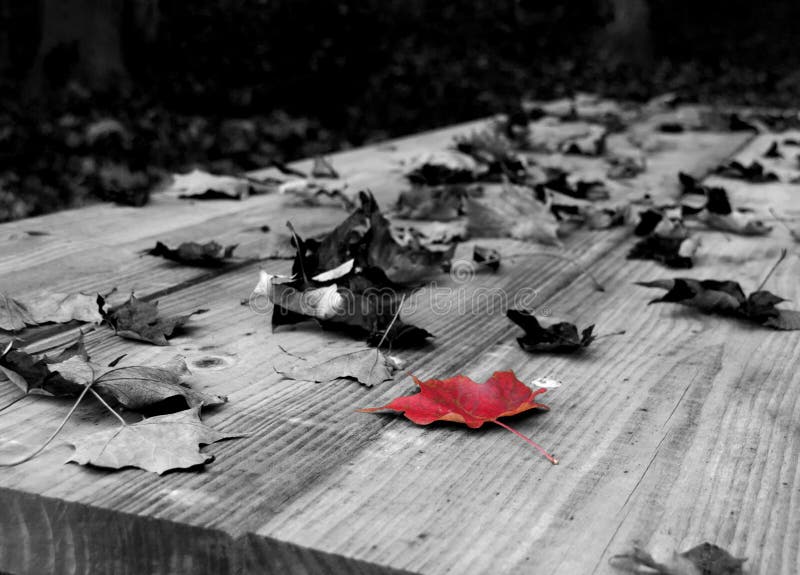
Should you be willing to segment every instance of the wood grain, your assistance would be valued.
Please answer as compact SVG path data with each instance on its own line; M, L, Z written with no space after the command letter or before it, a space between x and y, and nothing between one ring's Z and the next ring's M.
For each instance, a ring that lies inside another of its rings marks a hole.
M800 564L800 439L800 332L778 332L665 305L646 305L656 294L632 282L674 275L654 263L625 260L630 241L625 230L575 233L566 238L564 252L592 270L607 287L602 293L572 264L533 256L506 263L498 274L480 273L464 284L446 276L422 291L403 317L437 334L429 349L399 353L414 374L425 377L463 373L481 381L495 370L513 368L524 382L545 375L563 380L563 386L545 394L552 411L513 418L513 425L559 455L562 464L553 468L520 440L501 428L473 430L451 425L415 426L401 417L356 413L355 408L381 404L413 388L405 376L370 390L349 382L314 384L281 379L271 368L280 346L298 353L311 353L322 345L350 350L360 346L308 325L271 334L267 318L240 304L255 284L259 264L248 264L213 275L184 276L165 269L131 268L131 278L148 273L146 289L165 289L160 303L167 314L207 307L211 310L191 322L195 329L163 349L115 338L105 327L87 334L87 348L100 363L127 352L126 364L157 363L178 352L186 356L193 371L192 385L230 396L230 404L207 414L206 421L226 431L245 431L250 437L207 447L218 458L202 473L175 473L160 477L132 469L113 473L64 464L71 449L60 443L30 462L0 472L0 538L0 569L18 573L613 573L607 559L638 541L661 558L707 539L749 558L751 573L794 574ZM626 335L601 339L580 356L530 355L516 345L517 328L503 316L502 307L531 287L538 312L596 326L602 334L625 329ZM754 290L782 247L791 245L788 233L777 227L770 238L742 238L706 231L698 266L682 276L735 278ZM661 194L674 193L677 170L708 170L739 147L743 139L727 133L664 137L667 146L653 153L645 186ZM69 407L63 401L29 397L0 414L0 432L6 451L22 452L42 441ZM113 423L98 406L87 402L64 431L63 443ZM793 256L771 277L768 287L787 298L800 301L800 262ZM756 207L796 214L797 199L786 186L760 187ZM75 333L64 329L29 341L32 351L63 346ZM241 217L261 218L261 203L210 222L211 229L223 230ZM75 270L58 285L88 286L100 276ZM175 225L170 234L187 237L204 225L198 220ZM0 408L19 394L0 381ZM395 178L378 159L373 181ZM342 213L322 211L318 221L333 224ZM272 272L287 271L289 262L264 262ZM264 203L264 213L280 221L286 214ZM125 238L121 244L151 241L143 229L140 238ZM517 253L521 246L496 241L505 252ZM744 203L746 187L733 191ZM756 139L743 155L764 143Z

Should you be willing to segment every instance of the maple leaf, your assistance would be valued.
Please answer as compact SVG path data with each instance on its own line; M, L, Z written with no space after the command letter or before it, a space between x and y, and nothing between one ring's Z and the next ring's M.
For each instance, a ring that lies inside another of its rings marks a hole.
M81 335L78 340L60 352L57 356L49 358L45 355L35 356L21 350L9 344L0 356L0 370L13 383L26 393L37 393L56 396L75 396L81 392L85 384L87 371L91 372L88 362L89 358Z
M634 230L634 234L645 237L637 242L628 254L627 259L655 260L671 268L690 268L694 265L692 258L699 246L699 242L690 236L683 223L680 209L649 209L639 214L639 220Z
M222 440L237 438L243 435L224 433L202 423L198 407L175 413L148 418L138 423L124 425L115 429L96 432L75 441L75 451L69 461L81 464L113 469L135 467L160 474L177 469L186 469L202 465L213 460L213 456L200 452L199 446L211 444Z
M654 299L649 303L675 303L696 308L706 312L743 318L768 327L783 330L800 330L800 312L796 311L780 309L774 306L786 300L768 291L758 290L746 296L740 284L734 281L698 280L687 278L670 279L636 283L644 287L660 288L668 291L660 298Z
M705 203L697 205L687 203L683 203L683 212L695 216L711 228L745 235L765 235L771 232L772 228L768 226L759 218L749 210L733 208L727 192L724 188L701 185L691 176L682 173L678 175L685 196L691 194L702 194L705 198Z
M524 337L516 338L521 348L529 352L543 351L562 352L572 352L589 346L595 339L593 333L594 325L589 326L580 332L574 324L566 322L561 322L543 327L534 315L524 310L509 309L506 316L522 328L525 332Z
M163 257L170 260L185 264L203 267L219 267L225 265L228 259L232 257L236 245L225 246L219 245L216 241L212 241L202 244L195 242L186 242L182 243L176 248L171 248L159 241L154 248L146 252L150 255Z
M233 199L242 200L248 198L252 190L257 189L264 191L270 191L270 186L247 178L221 175L216 175L196 169L186 174L179 174L173 175L173 180L164 193L169 196L173 196L183 199L208 200L213 199Z
M471 237L491 237L495 238L508 237L520 240L532 240L547 244L559 245L558 232L559 224L551 210L550 201L542 202L537 198L536 191L528 187L509 184L485 185L481 197L467 197L467 214L469 219L468 230Z
M21 330L28 326L34 326L46 323L66 323L74 320L83 322L98 323L102 321L101 311L98 306L97 297L81 293L69 294L49 292L44 291L26 295L22 297L12 298L0 291L0 329L8 331L16 331Z
M344 353L338 353L326 359L321 359L315 355L313 362L298 356L290 355L296 359L288 365L274 368L276 372L289 379L315 382L319 383L333 381L339 379L350 379L369 387L391 380L393 375L397 368L396 363L376 349L361 349Z
M484 265L495 272L499 269L501 262L501 257L499 252L495 249L483 246L475 245L473 249L473 261L479 265Z
M518 380L512 371L498 372L493 374L484 384L480 384L465 376L460 375L443 380L433 379L423 381L413 376L414 381L419 387L419 392L415 394L396 398L384 406L371 408L362 408L357 411L368 413L384 410L400 411L410 420L420 425L427 425L436 421L445 421L463 423L471 428L478 428L488 421L505 428L519 436L538 450L554 464L559 462L535 442L498 420L499 417L512 416L535 408L549 410L547 406L536 402L535 398L546 391L545 387L533 390Z
M465 212L465 198L471 193L476 193L462 184L431 186L417 185L408 190L401 191L395 207L395 213L397 217L422 220L451 221L464 216Z
M743 575L742 566L748 559L734 557L727 551L711 543L705 542L683 553L674 553L672 558L666 563L657 562L650 553L636 546L632 553L617 555L611 558L612 566L633 573L641 573L640 569L644 567L653 570L654 575Z
M191 374L183 358L178 356L160 367L136 366L119 367L106 371L94 380L93 389L113 405L120 405L131 410L139 411L179 399L184 408L205 407L220 405L227 402L227 397L207 394L188 387L182 380Z
M455 137L456 150L469 155L485 168L479 176L481 180L487 180L498 181L503 178L519 182L526 180L530 175L533 166L528 158L516 151L514 143L504 135L501 131L495 128L472 132L469 136Z
M322 178L337 179L340 177L338 173L329 161L322 156L316 156L313 161L311 172L311 175L315 178Z
M488 172L488 168L474 159L472 156L456 150L441 150L413 158L406 167L406 176L412 183L432 186L450 184L474 182Z
M738 161L735 160L720 166L715 170L716 174L724 177L744 180L753 183L763 183L779 181L779 177L774 173L766 170L762 164L756 161L752 161L748 166Z
M87 353L82 336L54 357L33 355L9 345L0 357L0 371L24 392L62 397L75 397L81 394L86 386L92 384L92 389L111 404L138 411L157 407L164 408L179 405L183 408L199 406L213 406L228 402L226 397L202 393L191 388L182 380L191 373L182 357L177 356L164 365L156 367L143 366L107 367L92 363Z
M124 338L142 341L164 346L168 344L168 339L189 320L192 315L202 313L207 310L198 310L187 315L164 318L158 315L158 302L149 302L138 299L132 293L129 299L123 304L110 310L104 314L104 318L114 329L117 334ZM101 307L104 303L103 297L98 296Z

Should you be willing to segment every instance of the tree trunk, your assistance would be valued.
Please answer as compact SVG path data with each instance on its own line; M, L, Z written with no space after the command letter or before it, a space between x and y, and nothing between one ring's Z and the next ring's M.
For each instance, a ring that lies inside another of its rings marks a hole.
M651 63L653 55L650 25L650 10L646 0L611 0L611 6L613 10L613 20L604 31L601 46L605 56L612 62L625 63L637 65L645 65Z
M42 13L41 40L35 61L29 76L29 91L36 95L45 96L49 90L59 88L71 80L76 80L91 90L108 88L124 82L126 75L122 57L121 32L123 0L43 0Z

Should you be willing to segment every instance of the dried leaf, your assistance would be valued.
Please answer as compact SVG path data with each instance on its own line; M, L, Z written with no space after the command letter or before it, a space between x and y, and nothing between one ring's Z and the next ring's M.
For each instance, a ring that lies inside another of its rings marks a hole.
M252 182L246 179L232 176L216 175L196 169L186 174L175 174L170 186L165 190L165 194L185 199L205 200L210 199L235 199L240 200L247 199L250 194Z
M470 237L488 237L497 238L508 237L520 240L532 240L551 245L559 245L558 232L559 224L552 212L550 203L540 201L532 188L507 184L509 185L485 185L482 197L468 197L467 202L468 228Z
M350 379L369 387L391 380L397 366L377 349L360 349L355 351L344 353L338 353L332 357L320 361L316 355L313 361L295 356L288 356L294 358L288 365L275 367L276 372L289 379L316 382L320 383L334 381L338 379Z
M594 325L589 326L580 332L574 324L566 322L557 323L547 326L542 326L534 315L524 310L509 309L506 316L522 328L525 332L524 336L516 339L524 351L533 352L545 351L550 352L573 352L589 346L595 338L593 334Z
M473 249L473 259L476 264L484 265L495 272L499 269L501 262L501 258L500 254L497 250L483 246L475 245Z
M177 469L187 469L213 461L213 456L199 452L199 446L211 444L225 439L240 438L241 434L229 434L218 431L202 423L198 407L176 413L149 418L140 422L94 433L76 440L74 453L69 461L81 464L113 469L135 467L160 474Z
M159 367L131 366L112 369L97 377L92 388L113 405L120 405L128 409L139 411L150 408L163 402L179 399L189 408L214 406L226 403L228 399L223 396L211 395L192 389L183 383L183 379L191 373L182 357L177 356L169 362Z
M170 248L161 242L157 242L156 246L148 252L150 255L163 257L170 260L185 264L202 267L219 267L225 265L232 256L237 245L223 246L214 241L211 241L203 244L192 242L186 242L182 243L175 249Z
M337 179L340 177L338 173L327 159L322 156L316 156L313 161L313 165L311 171L311 175L315 178L322 178Z
M800 312L780 309L774 306L786 300L770 292L763 290L757 290L746 297L739 283L733 281L699 280L688 278L676 278L669 280L658 280L647 282L637 282L637 285L668 290L661 298L654 299L649 303L675 303L697 308L705 312L742 318L766 326L784 330L800 330Z
M517 379L512 371L496 372L483 384L479 384L467 377L460 375L442 380L433 379L422 381L415 377L413 379L420 389L419 393L396 398L389 403L380 407L359 409L358 411L370 413L383 410L391 410L404 413L405 417L420 425L427 425L436 421L446 421L466 424L469 428L479 428L486 422L492 422L513 432L535 447L553 463L558 462L537 444L505 424L498 421L500 417L515 415L536 408L545 410L549 407L535 402L535 397L547 390L543 388L532 390Z
M735 160L717 167L715 174L725 177L744 180L751 183L759 183L776 182L780 180L776 174L765 169L763 165L757 161L753 161L748 165L743 164Z
M476 181L488 172L488 168L469 155L455 150L441 150L417 157L412 159L406 167L406 176L412 183L431 186L472 182Z
M180 329L194 314L202 313L207 310L198 310L187 315L165 318L158 316L158 302L149 302L141 300L131 294L129 300L123 304L105 313L104 318L114 329L117 334L124 338L148 342L158 345L168 345L167 339L172 336L175 331Z
M674 553L672 558L666 563L658 563L650 553L636 546L630 554L617 555L611 558L612 565L618 569L633 573L641 573L640 568L644 567L650 569L654 575L743 575L742 566L748 559L734 557L725 550L715 545L706 542L680 554Z
M78 340L63 350L55 357L49 358L45 355L39 356L30 354L11 345L7 346L0 358L0 371L24 392L58 396L76 396L83 390L83 386L94 378L94 368L89 362L89 357L85 349L82 334Z
M14 298L0 292L0 329L11 331L21 330L28 326L34 326L46 323L66 323L74 320L84 322L99 323L103 320L96 296L78 293L74 294L54 293L45 291Z

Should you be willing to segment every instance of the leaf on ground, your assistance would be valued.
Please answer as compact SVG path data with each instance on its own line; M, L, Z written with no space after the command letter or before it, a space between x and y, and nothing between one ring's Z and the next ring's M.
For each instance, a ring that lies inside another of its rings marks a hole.
M411 183L429 186L438 186L448 184L475 182L488 172L488 168L467 154L456 150L440 150L420 156L411 159L405 167L405 175Z
M558 233L559 223L551 211L550 201L543 202L538 199L535 190L528 187L509 184L485 185L481 197L468 197L467 202L468 228L470 237L486 237L499 238L508 237L520 240L536 241L551 245L559 245Z
M580 332L574 324L566 322L561 322L543 327L534 315L524 310L509 309L506 316L519 326L525 331L525 336L516 339L521 348L529 352L573 352L589 346L594 340L596 336L593 335L594 325L589 326Z
M707 542L699 545L683 553L676 553L665 563L657 562L649 552L636 546L631 553L613 556L610 561L615 568L632 573L642 573L641 568L646 568L655 575L743 575L742 566L748 559L734 557L727 550Z
M123 338L147 342L162 346L169 345L167 340L177 331L195 314L202 313L207 310L198 310L186 315L163 318L158 313L158 302L149 302L141 300L132 295L125 303L106 312L104 318L114 329L117 334Z
M247 199L251 192L251 188L256 185L254 181L239 177L212 174L201 170L196 169L186 174L179 174L173 175L173 180L164 193L170 196L186 199L206 200L215 199L235 199L240 200Z
M445 222L454 220L465 216L465 199L471 192L470 188L462 184L433 186L417 185L400 193L395 208L395 216L402 218L439 221Z
M646 171L647 168L646 155L640 151L635 152L621 153L614 154L607 158L609 165L607 172L607 177L611 179L618 180L631 179Z
M458 375L444 380L432 379L424 381L414 377L414 381L419 387L419 393L396 398L386 405L379 407L358 409L358 411L370 413L385 410L390 410L404 413L405 417L420 425L427 425L436 421L445 421L462 423L471 428L478 428L487 422L492 422L511 431L535 447L553 463L558 462L536 443L505 424L498 421L498 418L515 415L533 409L550 409L545 405L535 402L537 395L546 392L544 388L533 390L517 379L512 371L498 372L493 374L484 384L480 384L463 375Z
M281 183L278 189L280 194L294 197L302 205L311 207L324 205L332 203L349 210L354 207L354 203L347 191L348 185L345 181L326 179L321 180L312 178L297 177Z
M771 143L768 149L764 152L763 157L765 158L778 159L783 158L783 154L781 152L780 147L780 143L776 140Z
M699 309L703 312L742 318L766 326L784 330L800 330L800 312L777 308L776 305L786 300L766 290L758 290L746 296L739 283L733 281L699 280L688 278L676 278L646 282L636 282L640 286L668 290L662 297L653 300L649 303L675 303Z
M689 215L694 215L711 228L743 235L765 235L771 232L772 228L766 225L763 220L751 211L742 209L734 209L730 200L727 190L721 187L715 187L702 185L693 178L685 174L679 174L680 181L683 189L684 198L692 194L701 194L705 196L705 203L700 204L684 201L683 212Z
M776 173L768 171L759 161L753 161L749 164L744 164L735 160L720 166L714 171L718 175L724 177L736 179L741 179L751 183L759 183L776 182L780 180Z
M610 195L608 184L601 180L586 180L579 176L572 176L560 170L559 173L553 176L544 183L540 185L544 188L572 198L593 201L604 200L609 199Z
M558 153L597 156L604 154L606 140L608 132L604 126L586 122L564 122L551 118L544 119L528 123L526 132L522 141L526 149L549 153Z
M485 266L495 272L499 269L501 262L501 257L499 252L495 249L483 246L475 245L473 249L473 260L476 264Z
M672 268L693 268L693 257L700 244L699 240L690 236L684 225L680 209L656 209L650 208L638 214L638 219L634 231L635 236L645 236L635 244L628 254L627 259L650 260L656 261Z
M520 154L513 142L495 126L490 128L474 132L467 136L455 138L455 150L470 156L483 167L480 174L475 175L483 181L502 181L508 179L517 182L522 182L533 176L539 170L526 155Z
M161 242L157 242L156 246L147 252L150 255L163 257L170 260L189 265L203 267L219 267L225 265L233 255L236 245L222 246L215 241L211 241L206 243L188 242L181 243L177 248L170 248Z
M202 423L198 407L175 413L148 418L140 422L119 427L115 429L96 432L75 441L75 451L69 461L81 464L113 469L134 467L161 474L171 470L186 469L203 465L213 460L213 456L200 452L199 446L211 444L222 440L237 438L243 435L224 433Z
M64 397L78 395L87 383L93 379L95 367L90 364L82 334L77 340L54 357L49 358L45 355L32 355L11 345L7 346L0 358L0 371L24 392Z
M178 356L160 367L134 366L121 367L106 371L96 379L93 388L112 405L120 405L128 409L140 411L168 401L180 400L187 408L217 406L227 402L227 397L207 394L193 389L184 383L183 379L191 373L182 357Z
M321 383L342 379L350 379L369 387L391 380L393 375L397 368L395 363L378 350L369 348L343 353L337 353L331 357L322 360L315 354L313 361L286 354L286 358L291 358L286 364L275 367L276 372L290 379Z
M322 156L316 156L313 161L313 165L311 171L311 175L315 178L321 178L336 179L340 178L339 174L328 160Z
M74 320L83 322L100 323L103 319L98 303L97 297L80 293L70 294L48 292L44 291L14 298L0 292L0 329L8 331L16 331L21 330L28 326L34 326L46 323L66 323Z

